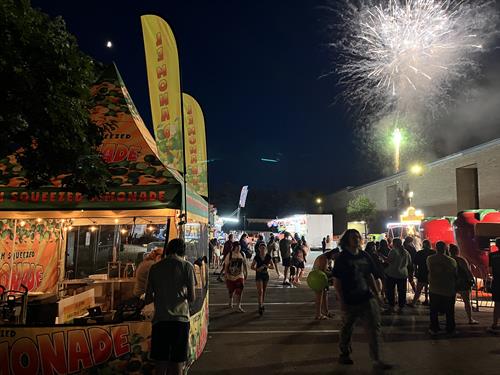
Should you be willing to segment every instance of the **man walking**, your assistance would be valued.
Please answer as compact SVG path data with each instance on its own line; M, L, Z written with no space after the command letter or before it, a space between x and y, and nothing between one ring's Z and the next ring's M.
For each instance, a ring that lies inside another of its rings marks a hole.
M156 361L156 374L178 375L182 374L184 365L187 359L190 326L189 319L189 302L193 302L195 298L195 278L193 265L183 259L185 252L185 242L181 239L173 239L168 244L166 250L166 257L162 260L151 266L148 279L145 304L154 303L155 310L153 320L151 340L151 358Z
M407 250L403 249L401 238L395 238L393 241L393 248L389 253L387 260L388 265L385 270L385 274L387 275L386 282L386 294L389 304L388 312L393 314L395 303L395 287L397 287L398 297L398 313L402 313L403 310L406 304L406 298L408 274L408 268L411 263L411 257Z
M291 249L292 241L288 232L284 232L284 237L280 240L279 245L282 263L284 268L284 274L283 285L291 286L291 285L287 278L289 270L291 263Z
M409 305L412 307L418 302L423 288L425 288L425 299L423 305L428 305L428 295L427 291L428 287L428 271L426 262L428 257L434 255L436 252L432 250L430 241L426 239L422 242L423 249L417 252L415 259L415 266L417 282L415 294L412 303Z
M455 332L455 320L454 311L456 291L457 264L454 259L446 255L447 245L442 241L437 241L436 246L437 254L427 257L427 266L429 274L430 304L430 325L429 334L434 335L440 331L439 322L439 313L442 312L446 314L446 329L447 333L451 334Z
M380 292L374 278L375 268L372 260L368 254L361 250L361 235L356 229L348 229L340 240L341 251L336 260L333 268L334 286L341 305L342 315L342 325L339 344L340 352L339 363L347 365L354 364L350 357L351 349L351 341L354 325L358 319L363 320L369 342L370 354L374 370L386 370L393 367L381 361L379 350L380 320L380 311L379 304L381 300Z

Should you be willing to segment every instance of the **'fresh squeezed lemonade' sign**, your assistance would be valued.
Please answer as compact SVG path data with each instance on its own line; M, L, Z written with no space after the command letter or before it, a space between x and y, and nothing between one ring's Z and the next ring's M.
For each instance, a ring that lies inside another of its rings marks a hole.
M61 226L56 220L45 220L39 222L35 220L25 220L21 226L19 221L14 231L14 220L6 219L0 221L0 284L9 289L20 290L21 285L25 285L29 291L46 292L55 292L59 274L58 263L58 249L63 240Z
M5 329L0 327L0 374L63 374L74 373L95 368L111 368L111 373L129 373L131 363L137 362L137 368L140 374L142 358L147 356L149 342L147 338L151 330L150 324L144 322L130 323L105 326L73 327L59 327L13 328ZM2 336L6 336L10 339L3 341Z

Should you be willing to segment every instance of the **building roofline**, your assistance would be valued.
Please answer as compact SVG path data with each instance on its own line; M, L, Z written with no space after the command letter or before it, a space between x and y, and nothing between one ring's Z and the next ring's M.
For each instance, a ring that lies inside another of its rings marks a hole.
M468 148L462 151L457 152L436 160L425 164L425 167L429 167L438 165L445 162L455 159L462 156L471 154L480 151L487 149L494 146L500 146L500 137L482 144ZM378 183L407 175L409 171L404 171L399 173L376 180L362 185L356 186L349 186L335 192L333 194L337 193L344 190L349 191L349 192L358 190Z

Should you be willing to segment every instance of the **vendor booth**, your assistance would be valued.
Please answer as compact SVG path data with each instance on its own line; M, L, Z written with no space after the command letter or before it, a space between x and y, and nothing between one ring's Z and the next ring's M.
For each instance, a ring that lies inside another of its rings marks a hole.
M208 203L185 185L181 175L163 165L159 158L156 143L139 115L115 66L110 66L92 89L93 100L92 119L95 124L111 126L112 130L106 134L101 150L113 179L113 185L107 193L97 198L89 198L77 192L64 191L61 184L62 176L53 179L52 184L35 191L27 189L22 169L14 155L0 161L0 294L0 374L40 374L88 372L115 374L151 374L154 366L148 359L151 325L140 312L140 308L131 303L135 268L142 260L144 254L178 236L185 238L187 246L187 259L195 265L197 284L197 300L192 304L189 365L201 354L207 339L208 317L207 274L205 265L208 246Z

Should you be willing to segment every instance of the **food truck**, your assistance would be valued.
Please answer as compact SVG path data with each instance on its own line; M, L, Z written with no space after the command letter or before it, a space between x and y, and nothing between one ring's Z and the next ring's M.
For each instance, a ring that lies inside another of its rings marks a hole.
M273 230L280 233L287 232L291 234L297 234L305 237L311 249L321 249L322 245L321 243L322 239L328 235L332 236L333 232L333 224L332 215L326 214L304 214L302 215L296 215L280 219L275 219L268 222L267 226Z
M107 69L92 89L93 105L90 118L97 125L109 124L112 130L105 134L101 152L113 179L110 190L99 197L89 198L78 192L64 191L60 176L52 179L51 184L35 191L27 188L22 168L14 155L0 161L1 181L0 196L0 374L100 373L113 374L151 374L154 367L148 358L151 324L140 312L140 306L131 302L135 265L141 261L150 244L161 246L169 239L181 236L186 240L187 259L195 264L197 299L191 306L191 325L188 366L201 354L207 339L208 315L207 275L205 262L208 246L208 203L185 184L181 175L163 165L158 156L156 143L140 117L114 64Z
M400 217L400 222L392 222L387 224L387 237L392 240L392 239L397 238L403 239L408 236L417 237L419 234L420 226L424 217L422 211L410 206L406 210Z

